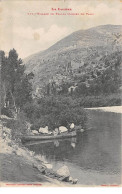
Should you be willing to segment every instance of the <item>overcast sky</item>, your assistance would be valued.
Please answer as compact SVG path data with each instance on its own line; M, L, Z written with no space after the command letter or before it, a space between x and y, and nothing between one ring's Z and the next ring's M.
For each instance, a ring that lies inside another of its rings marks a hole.
M52 0L54 1L28 1L30 0L23 1L11 0L1 1L1 5L0 12L1 13L0 20L0 26L2 26L2 35L0 35L0 41L2 45L0 49L4 50L7 53L10 49L15 48L19 54L20 58L24 58L32 54L48 48L61 39L75 31L82 29L86 29L95 26L109 24L116 24L121 25L122 17L122 0L83 0L75 1L77 0L72 1L68 0L63 1ZM37 15L35 16L26 14L29 13L37 13L35 12L45 13L58 12L56 11L51 11L51 8L71 8L73 11L60 11L60 13L86 13L86 12L95 14L90 16L86 15L74 16L58 16L54 15L44 16Z

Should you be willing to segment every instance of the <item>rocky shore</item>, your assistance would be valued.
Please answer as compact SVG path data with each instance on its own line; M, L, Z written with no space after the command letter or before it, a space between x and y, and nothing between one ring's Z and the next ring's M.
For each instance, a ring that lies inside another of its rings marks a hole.
M63 166L55 172L53 169L53 166L46 161L44 160L43 156L37 155L33 152L24 147L19 140L19 139L16 141L12 139L12 132L11 134L12 129L6 127L3 122L4 118L8 119L8 120L12 118L10 118L5 116L1 116L0 119L0 159L1 163L0 172L1 177L0 178L0 182L7 183L22 183L26 185L26 183L31 183L35 184L40 183L40 185L50 185L61 186L65 185L76 184L78 180L74 180L70 175L70 174L69 170L67 166Z

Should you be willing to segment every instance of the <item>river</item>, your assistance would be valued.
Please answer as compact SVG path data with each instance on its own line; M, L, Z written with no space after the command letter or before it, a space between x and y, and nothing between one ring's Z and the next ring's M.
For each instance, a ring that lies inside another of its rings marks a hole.
M121 114L118 113L102 112L94 110L87 110L88 116L86 127L87 130L83 133L79 132L76 138L69 139L58 141L44 142L46 143L36 142L31 142L25 146L30 150L35 152L36 154L43 155L46 160L53 165L53 169L55 170L64 165L68 165L72 177L78 179L78 184L83 185L117 185L121 183Z

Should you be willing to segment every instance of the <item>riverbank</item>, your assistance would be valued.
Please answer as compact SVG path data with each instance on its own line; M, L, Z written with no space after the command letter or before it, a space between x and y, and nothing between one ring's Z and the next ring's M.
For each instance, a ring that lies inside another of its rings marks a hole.
M16 141L12 139L11 132L13 130L4 126L4 117L7 121L8 120L12 119L3 115L0 119L0 175L1 175L0 179L1 185L7 186L8 184L12 183L13 185L17 183L21 184L20 183L24 186L28 185L49 186L47 185L52 186L52 185L56 186L60 186L69 185L69 183L63 182L63 177L59 176L54 172L51 164L44 160L43 156L37 155L33 152L22 146L20 142L16 142Z
M88 110L87 112L88 118L86 124L86 129L82 134L79 130L76 137L73 141L65 140L59 141L57 146L54 141L45 143L41 143L41 141L26 145L28 149L40 155L44 155L47 161L52 164L56 171L58 169L63 165L69 166L70 173L72 177L78 179L78 183L76 186L80 185L81 186L87 185L88 186L93 185L91 186L98 185L96 186L107 185L118 185L118 187L121 183L121 114L109 112L104 112L97 110ZM74 143L72 147L72 142Z
M109 185L114 185L115 183L119 186L121 183L121 178L120 161L121 151L120 146L121 138L120 121L121 115L98 110L95 107L96 111L88 111L90 114L88 119L89 125L86 129L93 129L91 130L87 130L83 133L78 135L76 141L76 146L74 147L71 146L71 142L64 141L60 143L58 147L51 143L35 145L26 148L17 142L13 140L11 142L11 135L10 131L16 128L19 129L14 123L14 120L7 117L3 116L1 125L2 129L0 130L3 134L4 130L7 134L7 136L0 139L1 151L0 157L2 171L0 173L4 179L2 183L23 185L51 186L69 186L98 185L98 186L106 184ZM66 182L62 182L56 175L55 172L63 165L68 166L72 177L78 179L78 185L73 185ZM8 125L4 123L7 121ZM110 107L111 109L114 107Z
M99 107L87 108L84 109L88 110L97 110L105 112L109 112L118 113L122 113L122 106L112 106L110 107Z

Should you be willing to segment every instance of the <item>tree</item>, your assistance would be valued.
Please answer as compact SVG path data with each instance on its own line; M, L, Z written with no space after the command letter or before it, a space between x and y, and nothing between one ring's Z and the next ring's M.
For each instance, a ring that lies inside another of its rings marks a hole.
M0 66L1 64L0 71L1 71L0 74L1 78L0 80L1 86L0 87L1 93L0 91L1 99L1 108L3 108L5 104L6 94L6 89L7 85L5 77L6 77L6 71L7 65L6 61L7 61L5 56L5 52L1 50L0 53L0 58L1 62Z
M76 89L76 93L80 95L86 95L88 90L86 86L86 83L84 82L80 82L82 83L79 83L77 88Z
M31 92L32 94L32 87L30 81L30 79L32 79L34 75L31 73L28 75L25 74L25 67L22 63L22 60L18 58L18 55L15 49L11 49L7 58L4 57L4 52L3 54L3 58L1 70L2 74L2 78L4 89L5 95L5 103L8 108L11 108L17 110L21 109L26 102L30 102L32 99Z

